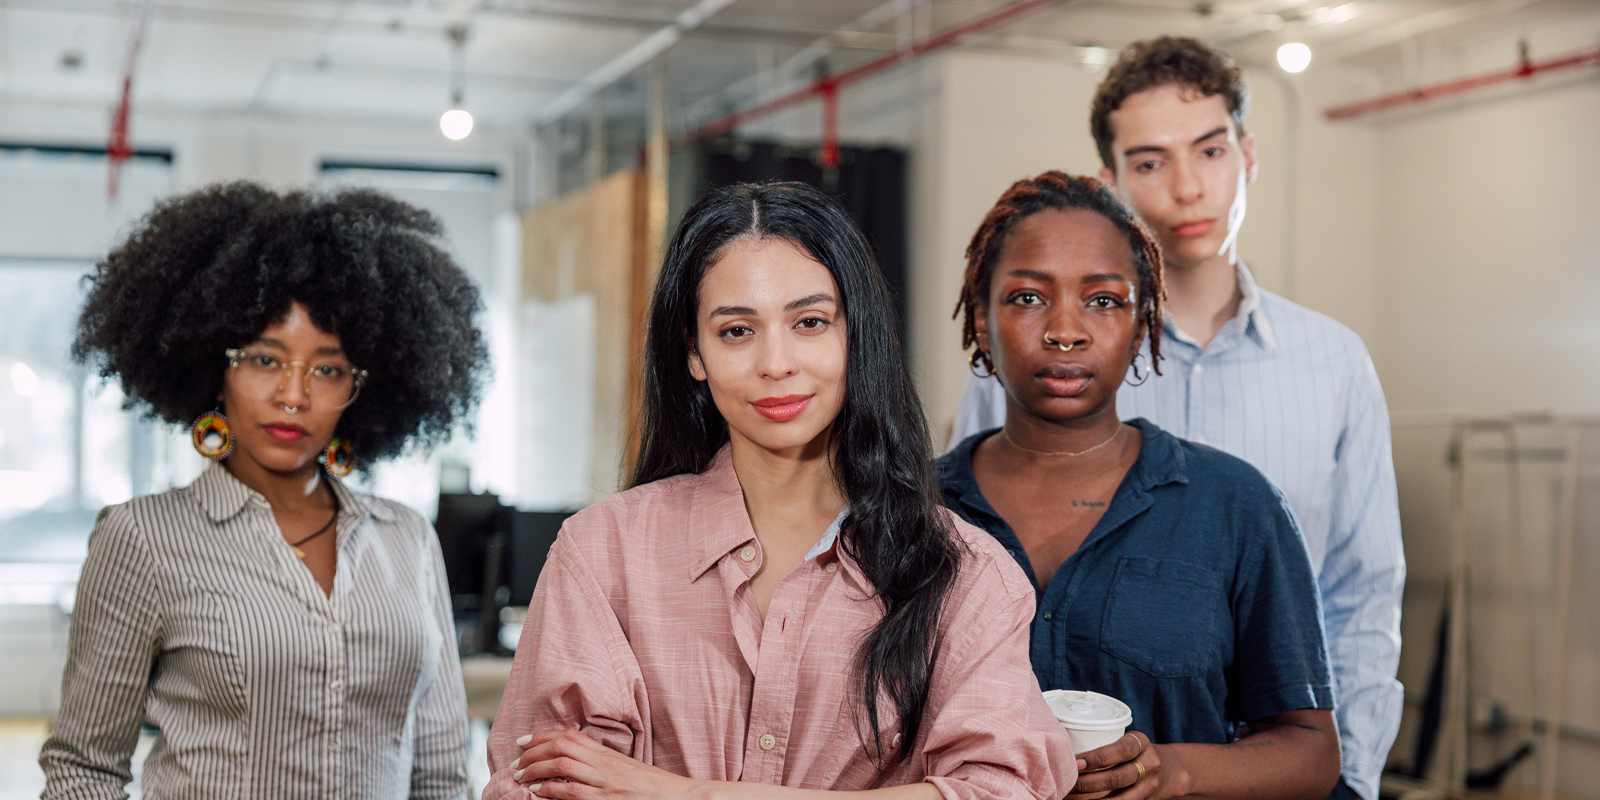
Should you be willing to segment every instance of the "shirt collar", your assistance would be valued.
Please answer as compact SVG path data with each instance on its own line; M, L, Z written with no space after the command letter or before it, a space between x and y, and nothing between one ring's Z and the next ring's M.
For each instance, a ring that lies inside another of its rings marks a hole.
M1135 418L1126 422L1140 430L1142 438L1140 452L1129 474L1139 487L1146 492L1156 487L1169 483L1188 484L1186 456L1176 437L1152 423L1142 418Z
M238 480L221 463L213 462L207 466L189 488L191 494L213 522L221 523L235 516L248 505L254 504L264 508L271 508L265 498ZM329 484L338 502L341 516L361 517L369 513L381 520L388 521L394 517L389 509L351 490L340 481L324 472L323 477Z
M689 531L696 539L697 550L690 564L688 580L696 580L731 552L757 541L731 459L730 445L723 445L704 472L700 474L691 503ZM832 522L824 534L805 556L807 561L820 557L835 549L842 525L849 513L848 504ZM859 571L856 565L842 553L836 553L836 560L842 564L846 574L860 580Z
M742 490L731 462L731 448L726 443L713 458L706 470L700 474L692 491L689 532L695 539L697 550L690 566L689 581L696 580L725 555L755 540L755 536L744 501Z
M1268 350L1276 350L1276 341L1270 323L1261 309L1261 291L1252 274L1243 262L1239 260L1236 264L1236 278L1241 294L1240 304L1235 316L1225 328L1230 327L1242 331ZM1176 325L1169 312L1163 311L1164 322L1169 337L1198 348L1197 342Z

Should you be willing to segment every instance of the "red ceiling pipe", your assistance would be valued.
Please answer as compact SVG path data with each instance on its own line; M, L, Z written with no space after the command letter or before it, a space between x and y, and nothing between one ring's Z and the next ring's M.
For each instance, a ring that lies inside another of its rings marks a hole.
M133 154L128 135L129 118L131 113L131 92L135 69L144 38L153 0L143 0L136 11L124 70L119 103L114 114L107 146L108 170L108 199L115 201L119 195L121 167Z
M828 83L822 91L823 109L823 129L819 160L820 165L825 169L836 169L840 163L840 156L838 126L838 83Z
M1483 75L1404 91L1361 102L1327 108L1324 112L1325 118L1331 121L1341 120L1463 92L1520 78L1530 77L1543 72L1591 64L1600 63L1600 47L1541 62L1529 62L1525 57L1517 67Z
M688 142L723 135L751 120L768 115L814 97L824 97L826 107L828 95L836 97L838 89L874 74L902 64L929 52L952 44L972 34L1003 24L1038 9L1071 0L1017 0L896 51L871 60L838 74L822 77L811 84L748 109L743 110L702 126L685 137ZM823 148L825 154L829 145L825 140ZM837 149L836 137L832 145Z

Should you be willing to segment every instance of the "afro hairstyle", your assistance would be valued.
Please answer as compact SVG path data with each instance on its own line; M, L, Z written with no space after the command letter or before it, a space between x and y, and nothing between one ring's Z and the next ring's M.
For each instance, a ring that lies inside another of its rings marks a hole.
M316 326L336 335L351 362L369 373L358 397L340 418L335 435L350 442L364 467L412 449L426 449L445 441L458 423L468 424L488 374L488 350L474 317L482 308L478 290L438 243L444 229L431 214L372 189L346 189L327 194L298 191L281 193L244 181L215 185L160 201L84 279L88 289L71 354L77 362L96 362L101 378L118 380L131 408L143 402L150 416L183 425L218 406L229 361L224 350L246 345L288 314L292 302L301 303Z

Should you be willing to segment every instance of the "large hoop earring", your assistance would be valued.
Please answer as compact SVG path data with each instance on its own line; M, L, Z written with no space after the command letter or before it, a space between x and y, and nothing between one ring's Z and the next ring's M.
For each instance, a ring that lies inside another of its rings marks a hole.
M975 348L969 356L969 370L976 376L980 378L991 377L994 373L994 368L992 362L988 353L981 348ZM984 368L985 372L979 372L977 368L981 365Z
M226 418L220 409L200 415L191 427L191 440L194 447L201 455L214 461L220 461L230 454L234 445L234 438Z
M1136 355L1135 360L1130 363L1130 369L1133 374L1139 380L1133 381L1125 378L1125 382L1129 385L1134 386L1139 386L1144 384L1153 373L1153 369L1149 360L1142 351ZM1143 360L1145 364L1144 372L1140 376L1138 365L1139 360Z
M354 469L353 446L346 440L336 437L330 441L324 451L323 456L324 467L329 474L341 478L348 476Z

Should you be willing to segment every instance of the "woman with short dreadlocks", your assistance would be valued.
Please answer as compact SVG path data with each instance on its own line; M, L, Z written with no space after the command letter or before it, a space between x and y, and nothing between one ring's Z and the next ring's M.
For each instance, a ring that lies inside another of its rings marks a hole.
M1125 703L1132 719L1121 740L1077 753L1079 776L1071 797L1155 800L1183 796L1313 800L1326 794L1338 777L1339 751L1317 593L1306 548L1281 493L1247 462L1203 445L1182 441L1142 419L1121 422L1115 406L1120 385L1145 381L1161 359L1161 255L1151 234L1110 192L1093 179L1050 172L1014 184L990 211L972 240L960 306L973 369L995 374L1007 393L1005 426L971 435L938 461L946 505L999 540L1032 580L1038 599L1031 632L1031 663L1043 689L1096 692Z

